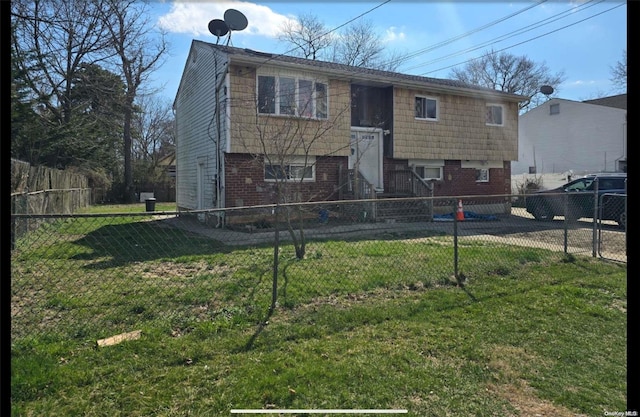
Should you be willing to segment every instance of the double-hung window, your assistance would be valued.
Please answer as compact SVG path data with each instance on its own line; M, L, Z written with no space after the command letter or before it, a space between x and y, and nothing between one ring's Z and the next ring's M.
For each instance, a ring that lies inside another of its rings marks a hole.
M503 117L503 106L495 104L486 104L486 111L485 120L487 125L498 126L503 126L504 122Z
M323 119L327 119L328 99L328 91L327 84L318 81L290 76L280 76L258 75L258 112L262 114L285 115Z
M415 119L438 120L438 109L437 100L431 97L417 96L415 98Z

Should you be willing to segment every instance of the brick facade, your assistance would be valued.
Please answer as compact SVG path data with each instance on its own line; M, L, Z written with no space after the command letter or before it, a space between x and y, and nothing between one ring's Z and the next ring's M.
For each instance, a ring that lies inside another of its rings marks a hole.
M236 207L274 204L276 200L275 183L264 180L264 165L263 161L248 154L225 154L225 175L226 179L225 198L227 207ZM348 162L346 157L318 157L315 163L315 182L292 182L287 185L290 201L315 201L334 200L338 199L338 190L340 165L346 171Z
M264 180L264 164L262 160L247 154L225 154L226 179L225 198L227 207L243 207L276 203L275 183ZM434 196L439 197L445 196L476 195L480 196L510 194L510 162L506 161L503 168L490 168L489 182L475 182L476 169L470 168L461 168L461 161L446 160L443 172L443 180L435 181ZM346 157L318 157L316 161L316 181L303 183L293 182L288 186L289 201L322 201L338 199L338 191L340 166L346 171L348 162ZM389 178L388 171L408 169L408 161L385 158L383 167L385 180ZM389 188L386 182L384 188Z
M510 193L510 181L508 186L505 185L505 180L510 180L510 161L505 162L503 169L495 168L489 168L489 182L476 182L476 170L472 168L461 168L461 161L445 161L443 173L443 180L435 182L434 196L480 195L492 195Z
M443 171L443 179L438 181L434 181L434 197L469 195L488 195L511 194L510 176L510 161L503 162L503 168L490 168L489 178L489 182L476 182L476 170L473 168L462 168L461 160L445 160L445 165ZM384 166L385 188L388 188L389 172L395 170L402 170L409 169L408 160L385 158L383 162Z

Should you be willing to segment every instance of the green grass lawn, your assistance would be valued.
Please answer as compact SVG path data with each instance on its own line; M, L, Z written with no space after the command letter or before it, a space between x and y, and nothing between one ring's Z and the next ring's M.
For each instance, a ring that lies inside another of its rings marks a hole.
M407 409L410 416L506 416L511 415L598 416L607 411L626 411L626 363L627 319L626 265L573 256L563 256L540 249L472 243L460 247L461 269L469 279L463 288L451 281L453 248L448 237L309 242L306 260L295 261L291 246L281 247L278 308L270 315L273 247L232 247L181 231L163 228L147 218L123 217L114 219L80 218L47 225L18 241L12 256L12 287L11 404L13 416L228 416L231 409ZM106 347L96 347L97 339L141 329L142 338ZM125 212L134 207L119 207L114 211Z
M134 203L132 204L122 204L100 205L94 205L81 210L80 213L131 213L146 212L146 203ZM155 211L177 211L177 207L175 202L155 202Z

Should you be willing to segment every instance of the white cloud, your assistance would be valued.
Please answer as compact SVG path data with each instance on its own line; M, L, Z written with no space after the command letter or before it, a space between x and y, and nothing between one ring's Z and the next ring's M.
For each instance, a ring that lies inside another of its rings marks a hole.
M209 34L208 23L214 19L224 19L224 12L229 9L235 9L244 14L248 21L248 27L240 33L271 37L275 38L289 17L275 13L268 7L247 2L237 1L191 1L175 1L172 5L170 12L159 18L158 25L169 32L190 34L196 36Z
M576 80L566 83L569 86L583 87L587 86L591 86L597 84L597 82L593 80Z
M402 30L398 31L400 29L394 26L392 26L385 30L385 36L383 37L383 41L386 42L403 41L406 39L406 35Z

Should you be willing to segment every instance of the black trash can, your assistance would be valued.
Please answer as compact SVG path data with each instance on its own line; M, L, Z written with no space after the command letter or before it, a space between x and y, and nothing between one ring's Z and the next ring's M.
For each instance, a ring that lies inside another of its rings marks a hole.
M146 210L147 212L151 212L155 211L155 205L156 199L154 198L149 198L145 200L146 206Z

